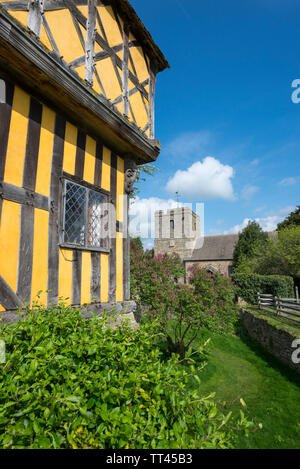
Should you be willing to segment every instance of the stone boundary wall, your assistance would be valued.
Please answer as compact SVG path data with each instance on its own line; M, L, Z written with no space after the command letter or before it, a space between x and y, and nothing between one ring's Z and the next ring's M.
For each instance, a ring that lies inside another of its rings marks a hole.
M291 347L296 338L297 340L297 336L292 334L285 330L277 328L272 325L265 319L259 317L247 310L241 309L240 315L243 324L252 338L259 342L262 347L284 364L295 370L300 375L300 364L293 363L292 358L293 352L300 360L300 345L295 348ZM300 339L300 328L298 337ZM297 353L298 348L299 352Z

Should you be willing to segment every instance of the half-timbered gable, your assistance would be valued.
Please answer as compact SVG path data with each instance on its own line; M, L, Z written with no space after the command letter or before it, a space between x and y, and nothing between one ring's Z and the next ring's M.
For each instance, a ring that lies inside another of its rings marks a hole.
M126 0L98 1L40 0L0 2L0 311L13 311L25 304L32 305L37 301L47 305L56 304L60 298L73 305L89 305L101 311L116 305L123 307L130 305L128 219L128 199L137 165L156 160L161 146L154 138L154 85L156 73L169 65Z
M52 0L16 1L0 1L10 15L25 27L33 31L43 45L55 56L62 60L69 69L77 73L80 78L88 83L95 92L111 101L120 113L126 116L151 138L154 138L154 99L155 77L157 72L166 67L166 63L132 8L126 0L119 1L111 0L102 1L98 0L62 0L56 1Z

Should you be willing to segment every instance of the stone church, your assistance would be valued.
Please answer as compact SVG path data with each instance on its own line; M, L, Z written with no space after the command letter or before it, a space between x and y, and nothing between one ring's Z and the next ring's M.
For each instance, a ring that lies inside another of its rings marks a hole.
M229 277L231 274L234 248L239 238L239 234L210 236L201 237L201 224L199 216L189 208L185 207L179 207L164 213L158 210L155 214L155 255L177 253L185 265L186 273L192 265L196 264L210 271L217 271Z

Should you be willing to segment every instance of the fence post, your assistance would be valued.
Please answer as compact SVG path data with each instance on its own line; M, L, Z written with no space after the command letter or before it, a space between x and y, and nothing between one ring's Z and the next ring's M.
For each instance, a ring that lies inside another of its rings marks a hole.
M258 303L259 309L261 309L261 306L260 295L261 294L257 293Z
M299 296L299 291L298 286L295 287L296 299L297 303L300 303Z
M280 297L279 299L276 295L275 299L276 313L278 316L280 312Z

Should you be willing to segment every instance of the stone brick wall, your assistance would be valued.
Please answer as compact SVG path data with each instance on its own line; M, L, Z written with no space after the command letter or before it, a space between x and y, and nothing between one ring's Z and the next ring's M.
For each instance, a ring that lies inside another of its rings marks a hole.
M170 255L174 253L178 254L181 260L192 255L193 249L193 239L192 241L184 239L155 239L154 247L155 255L164 254L166 253Z
M241 313L241 319L250 336L262 345L263 348L275 357L281 362L293 369L300 374L300 364L295 364L292 360L292 354L297 350L292 345L297 336L292 334L285 330L277 328L271 324L265 319L257 317L252 313L242 308ZM298 339L300 336L300 329L299 331ZM298 355L300 358L300 353Z
M186 268L186 272L190 267L194 265L199 266L199 267L204 269L210 267L212 267L227 277L229 277L229 269L232 265L232 261L230 260L220 260L216 261L186 261L185 264Z
M155 212L155 238L154 249L155 255L177 253L182 260L187 257L191 257L192 254L197 245L197 241L201 233L200 226L200 217L192 211L189 207L179 207L181 208L169 209L166 214L161 211Z

